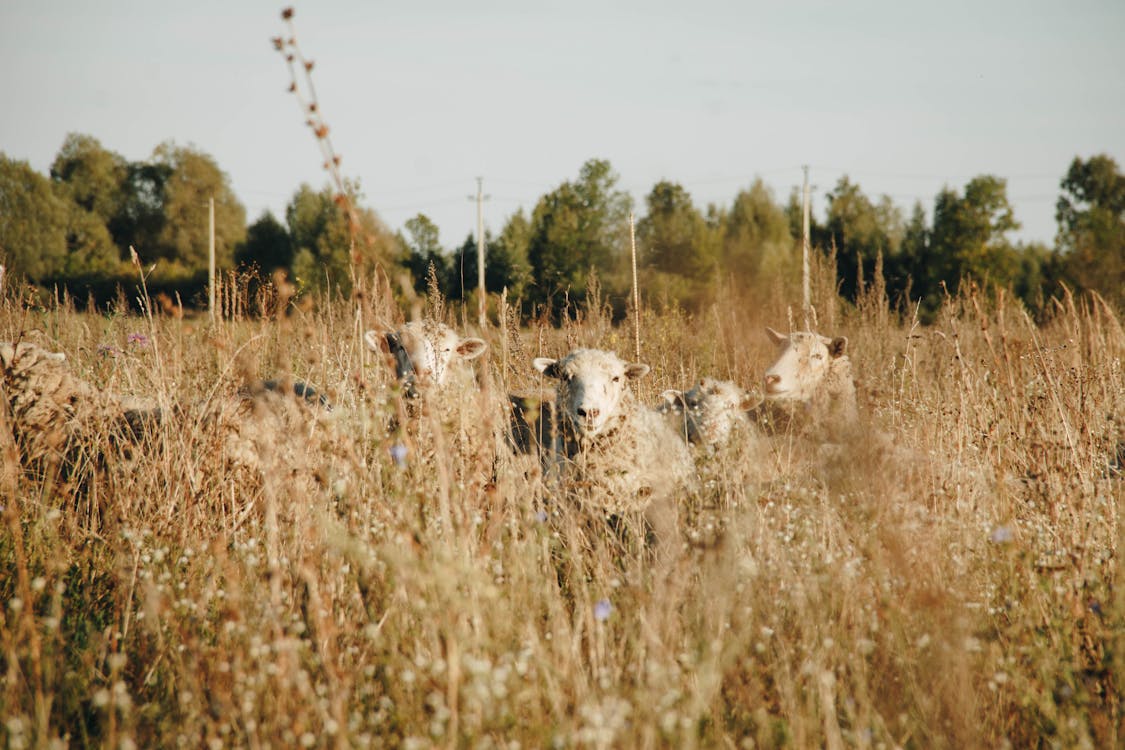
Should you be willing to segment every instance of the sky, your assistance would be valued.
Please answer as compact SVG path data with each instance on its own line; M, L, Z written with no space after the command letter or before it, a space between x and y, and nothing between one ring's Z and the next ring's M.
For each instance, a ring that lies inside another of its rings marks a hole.
M844 174L873 200L886 193L908 214L917 200L928 210L943 186L961 190L972 177L990 173L1004 178L1020 229L1013 239L1053 243L1059 183L1072 160L1106 152L1125 168L1125 2L1114 0L787 1L595 2L405 2L320 0L294 4L298 44L315 63L314 84L346 177L359 180L367 204L395 231L420 212L438 224L443 245L451 249L476 230L476 177L483 177L485 228L495 234L516 210L531 211L539 197L576 176L587 159L607 158L643 216L645 195L663 178L684 185L699 208L728 205L759 176L783 204L808 166L815 214L823 217L826 195ZM193 145L215 157L253 221L267 209L279 218L299 184L327 185L317 145L289 88L288 71L269 39L286 33L279 2L232 0L158 1L0 0L0 151L46 174L68 132L88 133L129 160L144 160L164 140Z

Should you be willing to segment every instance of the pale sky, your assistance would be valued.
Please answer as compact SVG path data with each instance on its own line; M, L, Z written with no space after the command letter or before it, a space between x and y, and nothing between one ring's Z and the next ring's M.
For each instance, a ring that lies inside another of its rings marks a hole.
M1122 0L882 1L663 2L372 2L323 0L294 4L300 45L315 62L314 80L346 176L359 179L369 204L393 230L420 212L436 221L447 249L460 244L476 227L475 177L484 177L486 228L496 233L520 206L530 213L538 197L575 176L587 158L608 158L642 215L644 197L661 178L684 184L699 207L728 204L759 175L783 203L809 164L816 214L823 215L824 195L844 172L871 198L887 193L908 213L917 198L929 210L943 185L960 190L971 177L988 172L1006 178L1023 240L1053 241L1058 184L1073 157L1108 153L1125 169L1125 4ZM281 220L285 205L300 183L327 184L316 144L290 94L287 70L269 38L284 33L280 2L195 0L189 3L58 0L0 0L0 150L45 173L68 132L87 133L130 160L144 159L163 140L195 145L217 159L252 221L268 208Z

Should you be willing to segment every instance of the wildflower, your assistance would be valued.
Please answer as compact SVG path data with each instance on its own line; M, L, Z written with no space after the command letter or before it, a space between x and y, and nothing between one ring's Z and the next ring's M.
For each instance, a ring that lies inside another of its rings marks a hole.
M400 467L405 467L407 463L406 457L407 459L408 449L403 443L396 443L389 449L391 457L396 465Z
M97 352L100 356L107 357L116 357L120 354L120 350L113 346L106 344L98 345Z
M1006 525L1002 525L994 529L991 533L989 538L992 543L999 544L1003 544L1010 543L1014 537L1014 533L1011 527Z
M142 333L133 332L129 334L127 338L128 343L142 347L147 346L149 342L148 336Z
M547 513L543 510L539 510L535 515L536 520L540 523L544 523L547 521L548 517Z
M602 622L606 621L609 618L612 611L612 605L608 599L602 599L595 603L594 610L594 616L597 621Z

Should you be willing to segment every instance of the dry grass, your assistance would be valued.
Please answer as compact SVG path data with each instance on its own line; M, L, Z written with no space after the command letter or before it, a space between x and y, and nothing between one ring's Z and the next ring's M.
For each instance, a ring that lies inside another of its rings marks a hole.
M68 352L74 373L101 387L182 406L139 446L89 434L79 467L18 459L9 424L2 422L4 528L0 538L0 643L4 675L0 732L8 746L201 747L877 747L1121 746L1125 607L1117 553L1125 488L1125 336L1117 319L1097 300L1068 300L1038 327L1014 304L971 295L950 302L932 328L897 322L878 298L849 309L820 292L821 331L849 336L864 422L851 440L827 449L792 435L734 447L701 463L702 489L677 508L678 541L655 556L637 535L583 517L549 497L536 471L498 454L489 438L507 392L542 388L529 360L580 344L632 352L631 330L612 327L598 308L564 328L490 331L490 359L476 368L486 386L390 430L397 408L387 366L364 352L355 306L327 305L275 320L205 323L169 317L146 320L0 303L0 340L35 334L52 349ZM644 359L654 367L638 395L647 400L705 374L755 386L773 353L762 326L785 327L788 312L779 293L764 299L733 296L696 319L673 311L645 314ZM194 404L222 405L243 383L287 373L323 387L337 405L333 419L258 440L259 467L233 462L219 420L194 418ZM363 316L393 319L393 310L366 309Z

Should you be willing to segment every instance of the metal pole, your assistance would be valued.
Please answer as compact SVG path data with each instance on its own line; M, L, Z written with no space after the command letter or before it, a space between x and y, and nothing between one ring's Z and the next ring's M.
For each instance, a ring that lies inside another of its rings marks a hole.
M213 323L215 319L216 295L216 271L215 248L215 226L214 197L209 198L209 309L210 321Z
M802 306L805 330L810 330L810 314L811 310L810 291L810 194L808 178L808 167L806 164L803 168L804 175L803 190L803 238L802 261Z
M483 228L483 177L477 177L478 187L476 199L477 203L477 245L478 255L477 259L478 275L479 319L479 326L483 330L485 326L486 312L485 293L486 295L485 279L484 243Z

